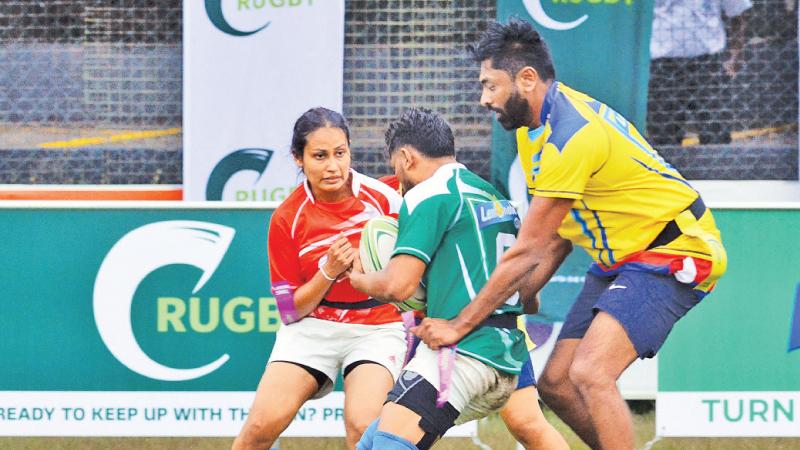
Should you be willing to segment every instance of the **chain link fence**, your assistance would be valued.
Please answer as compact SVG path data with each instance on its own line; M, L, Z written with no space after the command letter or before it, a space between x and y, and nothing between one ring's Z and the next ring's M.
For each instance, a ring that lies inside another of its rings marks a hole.
M491 115L479 105L478 66L466 58L465 46L477 39L489 20L496 15L496 0L464 0L458 1L436 0L395 1L351 0L346 3L344 81L344 113L353 128L354 155L358 168L370 174L379 175L389 173L384 150L384 133L389 122L411 107L426 107L443 115L453 128L459 160L481 176L488 178L490 173Z
M75 126L181 126L182 61L182 26L180 2L129 0L106 1L98 0L71 1L67 0L29 1L6 1L0 3L0 51L5 63L0 75L3 97L0 103L0 121L13 124L38 124Z
M0 6L0 136L0 183L86 184L139 184L160 183L173 184L181 182L182 61L182 10L180 1L130 0L4 0ZM81 142L81 138L99 139L125 133L165 129L174 130L162 137L102 145ZM72 143L59 146L65 139Z
M657 2L654 21L647 133L652 144L690 179L798 179L798 37L797 0L734 0L721 3L731 9L714 9L715 2L705 2L705 7L690 8L681 6L682 2Z
M0 9L0 183L181 184L182 1L126 0L3 0ZM713 61L665 63L654 59L648 121L668 130L660 135L652 126L647 129L660 152L691 179L797 179L798 67L797 0L752 0L753 7L743 14L745 21L739 63L733 76L725 72L726 51ZM344 112L351 122L356 169L372 175L387 174L382 138L387 123L408 107L425 106L443 114L455 130L459 159L484 178L490 174L491 115L479 106L478 66L465 57L465 44L472 42L496 14L496 0L347 0L345 25ZM152 130L168 131L148 138L100 145L79 141L69 148L54 148L42 144L70 139ZM704 97L700 102L682 99L683 91L667 84L687 86L686 72L706 74ZM697 30L684 29L682 37L697 37ZM726 19L727 31L731 36L733 23Z

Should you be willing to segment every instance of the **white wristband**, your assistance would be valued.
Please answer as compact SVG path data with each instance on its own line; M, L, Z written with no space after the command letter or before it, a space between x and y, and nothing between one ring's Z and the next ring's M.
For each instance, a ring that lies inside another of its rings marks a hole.
M325 279L329 281L335 281L336 279L336 277L330 277L324 270L322 266L320 266L319 269L320 272Z

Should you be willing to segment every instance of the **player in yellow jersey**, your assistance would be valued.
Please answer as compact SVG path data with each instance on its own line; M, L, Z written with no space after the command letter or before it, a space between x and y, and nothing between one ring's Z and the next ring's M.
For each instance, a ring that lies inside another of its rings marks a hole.
M414 331L432 348L450 344L467 334L528 278L542 287L574 243L587 251L594 261L586 276L584 287L566 318L559 339L538 384L543 399L592 449L633 449L633 429L630 413L616 386L616 380L636 358L651 358L660 348L675 323L713 289L726 267L726 255L711 213L691 185L652 148L631 123L608 106L557 81L547 46L531 24L514 18L508 24L492 23L478 42L469 48L475 60L481 64L482 104L495 112L499 123L508 130L517 129L518 146L532 200L515 245L508 250L482 290L454 320L427 319Z

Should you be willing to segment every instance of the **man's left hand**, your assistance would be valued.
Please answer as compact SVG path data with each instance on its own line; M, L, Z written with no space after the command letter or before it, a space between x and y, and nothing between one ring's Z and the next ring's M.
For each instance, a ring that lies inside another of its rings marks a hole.
M460 330L458 326L453 321L441 319L429 318L425 318L419 326L411 328L411 331L423 341L427 346L433 350L437 350L441 347L453 345L460 341L466 333Z

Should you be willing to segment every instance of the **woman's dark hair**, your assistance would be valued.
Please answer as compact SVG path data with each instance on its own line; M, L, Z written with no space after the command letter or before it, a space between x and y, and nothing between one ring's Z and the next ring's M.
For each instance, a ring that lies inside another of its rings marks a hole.
M318 129L328 127L339 128L344 132L349 145L350 141L350 135L349 126L345 118L339 113L323 107L315 107L307 111L300 116L294 124L291 146L292 155L297 159L302 160L304 149L307 143L307 135Z

